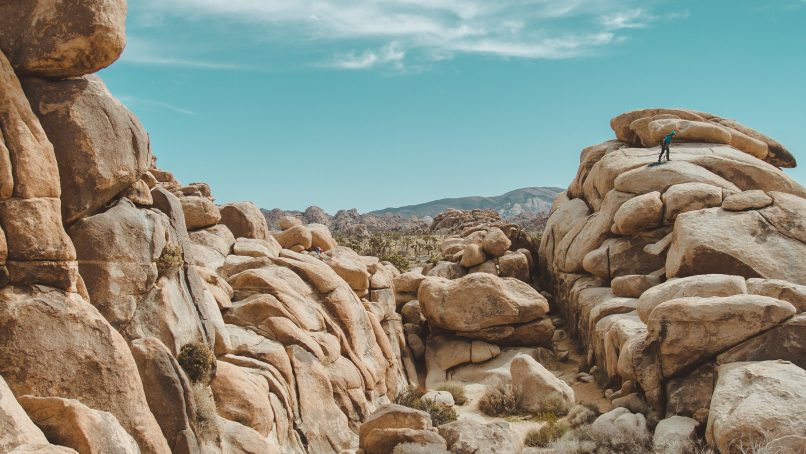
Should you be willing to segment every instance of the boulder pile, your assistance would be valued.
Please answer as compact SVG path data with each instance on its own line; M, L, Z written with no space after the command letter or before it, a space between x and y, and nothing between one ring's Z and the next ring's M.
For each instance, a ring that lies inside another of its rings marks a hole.
M783 421L803 420L803 416L783 412L806 397L803 377L806 366L806 329L804 323L804 298L806 294L806 190L778 168L795 166L795 159L781 144L737 122L702 112L677 109L647 109L618 115L610 122L617 139L582 150L578 174L566 191L556 198L540 246L538 262L542 287L552 290L554 303L568 322L571 331L587 349L589 364L598 366L600 382L616 390L611 396L614 405L631 401L636 408L644 405L655 418L690 418L700 434L723 453L739 452L743 447L785 437L795 452L806 449L806 430ZM672 145L671 161L657 164L658 140L673 129L679 131ZM677 422L664 423L663 427L689 427Z
M394 280L399 273L392 265L337 246L326 225L289 222L279 231L270 231L260 210L250 202L217 204L207 183L182 184L169 172L156 167L148 136L136 117L111 95L95 72L115 61L124 47L125 0L13 2L0 6L0 374L0 452L240 453L297 452L335 453L359 444L358 426L417 378L396 306Z

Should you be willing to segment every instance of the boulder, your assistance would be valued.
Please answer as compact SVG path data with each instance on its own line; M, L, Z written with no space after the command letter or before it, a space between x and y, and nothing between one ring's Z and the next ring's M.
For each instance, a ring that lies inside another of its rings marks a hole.
M258 257L274 258L278 257L282 248L272 237L269 241L242 237L237 239L233 245L233 253L241 256Z
M399 405L387 404L379 408L369 416L359 429L359 448L363 449L366 454L384 454L391 453L398 444L406 443L435 444L445 447L445 442L431 426L431 418L428 413Z
M34 78L24 80L24 88L33 109L53 145L59 168L62 192L62 211L65 225L69 225L79 219L95 213L125 189L136 183L147 170L152 158L149 137L136 116L110 94L103 82L97 75L58 81ZM107 1L94 3L116 3Z
M573 390L567 383L556 377L533 358L527 355L521 355L513 359L510 369L513 392L519 408L525 411L533 413L549 412L566 413L575 403L575 395Z
M527 283L530 283L530 268L528 256L522 252L508 252L503 256L498 258L498 274L502 277L508 277L517 279ZM494 267L492 271L490 274L494 274Z
M800 285L782 280L752 278L747 280L748 293L770 297L789 302L795 306L799 313L806 312L806 285Z
M503 256L512 244L510 240L502 230L498 228L490 228L484 236L482 245L485 253L492 257L498 257Z
M131 201L138 206L149 207L153 205L153 198L150 192L150 189L145 181L141 180L138 180L127 189L120 194Z
M112 413L129 434L133 435L143 453L169 453L169 448L161 431L148 406L136 365L123 338L109 324L94 307L77 295L43 287L21 287L5 286L0 293L0 357L5 358L0 364L0 373L16 395L26 395L75 399L92 408Z
M447 370L459 365L467 363L480 363L500 355L501 349L496 345L480 341L469 341L446 335L433 335L428 337L425 355L426 373L426 388L432 389L447 380Z
M328 251L338 246L338 244L332 235L329 229L326 225L313 223L315 224L308 224L307 227L310 231L312 236L311 245L312 248L319 248L323 251Z
M139 454L140 450L136 442L119 423L115 416L108 412L91 409L77 400L52 397L21 396L19 400L21 404L33 421L42 429L50 442L72 448L81 453L96 454L116 453L127 454Z
M127 8L125 0L96 0L78 3L62 0L48 2L28 1L21 3L0 5L0 50L5 53L19 73L54 78L69 78L97 72L117 60L125 46L125 23Z
M666 382L666 417L677 415L690 417L696 420L702 425L706 424L715 382L716 374L714 363L706 363L685 376L671 379Z
M266 438L253 429L239 423L231 421L218 415L216 423L220 429L223 452L237 454L262 454L271 452L275 452L268 442Z
M426 277L421 272L413 271L409 271L395 277L393 281L396 292L407 293L415 293L419 290L419 286Z
M726 364L719 367L718 376L712 399L706 432L706 439L723 453L740 453L743 448L787 436L806 437L806 427L802 422L806 420L806 371L786 361L765 361L761 362L742 362ZM801 441L794 452L804 449L806 445Z
M272 429L274 414L269 397L269 386L265 379L257 375L250 374L247 369L222 361L217 361L216 378L212 381L211 386L216 403L216 408L219 415L232 421L238 422L255 430L266 438Z
M801 368L806 368L806 314L799 314L776 327L749 339L722 353L717 356L717 364L724 364L732 362L773 360L777 359L789 361Z
M453 397L451 393L447 391L441 391L429 390L420 398L422 401L426 401L448 406L454 406L455 402Z
M686 297L669 300L657 306L651 313L647 323L649 341L657 340L660 345L660 356L664 377L671 377L684 370L697 365L719 353L753 336L771 328L795 314L795 308L789 303L764 296L750 295L736 295L724 297Z
M611 282L611 286L614 296L632 298L639 298L644 292L662 283L660 277L652 275L626 275L614 278Z
M0 223L5 235L8 251L8 260L23 261L46 261L75 260L75 250L60 221L60 203L58 199L41 197L28 199L10 199L0 201Z
M460 264L446 261L439 261L432 269L426 273L426 276L446 278L447 279L457 279L466 275L467 271Z
M668 277L678 277L712 273L732 274L750 278L782 279L798 284L806 284L806 261L802 260L806 253L806 244L798 238L798 226L803 224L803 214L793 210L776 210L775 205L759 211L750 211L734 213L715 208L689 212L678 216L670 249L667 256L666 268ZM772 223L776 218L781 220Z
M486 261L486 256L483 249L480 245L476 244L469 244L464 247L459 264L466 268L471 268L481 264Z
M0 376L0 451L5 452L9 452L21 445L46 445L49 443L39 427L33 423L24 410L17 401L5 381Z
M706 274L668 280L662 284L653 287L640 295L637 307L639 317L646 323L649 319L651 313L655 307L669 300L685 297L705 297L728 296L748 293L747 286L744 279L740 276L731 276L720 274Z
M196 230L213 226L217 224L221 219L221 215L217 206L208 198L197 196L188 196L179 198L185 218L187 230Z
M277 222L277 226L283 231L287 230L293 227L302 225L302 221L297 217L291 216L286 215L281 217Z
M301 247L303 251L310 249L312 244L312 233L307 227L298 225L278 233L272 233L273 236L284 249L292 249L296 246ZM302 251L294 251L298 253Z
M360 260L359 256L341 253L335 254L326 262L354 291L363 291L369 289L369 282L370 274L365 263Z
M694 446L697 436L697 428L699 424L695 419L682 416L674 416L659 421L655 429L653 440L653 446L657 454L686 454L690 452Z
M662 221L664 206L661 200L659 192L655 191L637 196L623 203L614 216L614 223L612 228L613 234L630 235L645 230L650 230L660 226Z
M678 215L681 213L719 206L722 204L723 196L723 188L705 183L692 182L690 183L683 183L670 186L663 194L662 199L664 206L664 211L663 222L666 224L672 224Z
M598 417L591 425L591 431L605 437L611 438L618 436L625 437L629 439L639 439L651 437L647 428L646 417L642 414L634 414L622 407L618 407Z
M420 325L423 321L423 318L419 302L420 301L414 300L406 303L401 307L400 312L404 323L408 323Z
M773 203L773 199L763 191L759 190L750 190L730 195L725 198L721 205L724 210L737 212L748 210L765 208Z
M508 454L520 454L522 450L522 445L517 434L512 430L507 422L496 422L484 423L468 419L461 419L456 421L439 426L438 430L440 435L445 439L449 451L454 454L472 454L485 453Z
M655 191L664 192L672 186L684 183L702 183L738 192L739 188L735 184L702 166L681 160L672 160L661 165L651 166L641 166L621 174L615 179L614 186L616 190L636 194L643 194Z
M421 284L418 297L423 314L432 326L455 331L471 331L495 326L529 322L545 315L548 311L548 301L530 286L516 279L508 278L500 278L484 273L474 273L453 281L437 278L428 278Z
M236 238L241 237L260 239L269 241L270 235L266 220L257 206L250 202L238 202L219 207L221 216L221 223L227 226L232 233Z

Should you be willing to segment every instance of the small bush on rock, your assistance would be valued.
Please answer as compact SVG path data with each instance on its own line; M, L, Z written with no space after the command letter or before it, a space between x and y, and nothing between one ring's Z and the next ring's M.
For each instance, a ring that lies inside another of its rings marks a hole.
M436 388L439 391L445 391L449 392L452 396L456 405L463 405L467 402L467 398L464 390L464 386L458 383L452 382L447 382L440 385Z
M182 247L180 245L172 243L167 243L163 249L160 256L156 261L158 271L160 276L168 274L181 268L184 264Z
M396 404L419 410L424 411L430 414L433 426L439 426L457 420L458 416L452 406L447 405L434 401L420 399L424 393L415 387L409 387L394 400Z
M524 445L530 447L547 447L550 443L559 439L566 431L563 427L556 422L556 416L555 420L547 422L539 429L529 431L526 436L524 441Z
M180 351L177 360L182 368L193 383L209 384L215 364L216 359L214 354L205 343L195 342L183 346Z
M486 415L496 417L516 415L519 414L516 400L511 385L505 384L496 384L488 387L479 401L478 406L479 410Z

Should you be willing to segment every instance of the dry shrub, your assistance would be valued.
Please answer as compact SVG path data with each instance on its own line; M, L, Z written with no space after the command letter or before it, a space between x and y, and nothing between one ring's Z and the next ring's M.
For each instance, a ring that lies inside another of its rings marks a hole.
M492 385L488 386L478 403L478 408L484 415L495 417L511 416L520 414L517 407L517 403L511 385L502 383Z
M453 397L454 401L457 405L463 405L467 402L467 398L465 392L464 387L462 384L454 382L446 382L439 385L435 390L442 391L446 391L450 393Z
M182 368L193 383L209 384L211 381L216 359L214 354L206 343L198 342L194 342L183 346L180 351L177 360Z
M396 404L427 412L431 417L432 425L436 427L457 420L458 416L452 406L429 400L422 400L424 392L414 387L409 387L395 398Z
M568 432L556 441L552 442L549 446L559 453L568 454L644 454L652 451L652 436L648 433L642 433L635 431L614 431L606 433L591 430L591 426L587 425Z
M567 431L561 425L557 424L556 419L553 421L548 421L539 429L532 430L528 432L525 438L524 445L530 447L546 447L551 443L559 439Z
M159 273L159 275L166 275L181 268L184 264L183 253L182 247L180 245L172 243L167 243L163 249L160 256L155 262Z

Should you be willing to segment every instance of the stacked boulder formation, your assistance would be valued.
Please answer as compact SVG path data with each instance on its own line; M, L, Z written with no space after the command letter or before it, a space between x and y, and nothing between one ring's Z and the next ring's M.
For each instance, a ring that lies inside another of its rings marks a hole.
M778 142L737 122L706 113L677 109L647 109L620 114L610 122L617 139L583 149L578 172L567 191L556 198L539 249L539 265L543 287L552 290L554 303L587 351L589 364L598 366L600 382L614 389L613 404L638 401L654 419L683 418L721 452L730 453L771 440L798 453L806 450L806 370L806 259L806 190L779 169L797 164L791 154ZM671 161L657 164L659 139L672 130L679 131L672 146Z
M248 202L217 205L205 183L180 184L169 171L156 169L148 135L136 117L111 95L95 72L117 60L125 45L125 0L47 1L4 2L0 7L0 452L109 453L335 453L358 445L358 426L381 405L389 402L417 377L395 305L394 278L399 274L393 266L337 246L325 225L291 223L278 232L270 231L259 208Z

